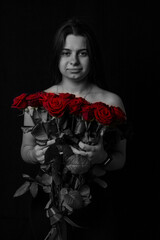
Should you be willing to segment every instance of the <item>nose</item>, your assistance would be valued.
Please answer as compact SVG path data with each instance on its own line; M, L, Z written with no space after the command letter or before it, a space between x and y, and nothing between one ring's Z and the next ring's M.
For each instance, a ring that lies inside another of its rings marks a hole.
M71 57L70 64L73 65L78 65L79 64L79 60L77 54L72 54Z

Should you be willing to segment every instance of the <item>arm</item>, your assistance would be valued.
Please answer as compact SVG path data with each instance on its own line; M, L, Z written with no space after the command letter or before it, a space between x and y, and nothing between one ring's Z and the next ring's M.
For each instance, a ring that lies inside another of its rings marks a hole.
M36 144L35 145L35 141L34 138L30 132L26 133L23 133L22 140L21 149L21 153L22 159L26 162L31 163L35 163L37 162L34 156L33 151L34 148ZM34 126L34 124L29 114L25 112L24 115L24 126Z
M94 146L89 145L82 142L79 143L79 145L82 150L78 150L72 147L72 149L75 154L79 154L85 156L87 156L89 160L90 160L92 164L100 164L104 163L107 158L109 157L103 146L103 138L101 135L101 137L98 144ZM105 168L110 171L113 170L117 170L123 168L124 165L126 160L126 140L124 139L120 141L119 141L114 148L111 155L112 161L108 164L107 164Z
M109 171L113 170L117 170L123 168L125 164L126 160L126 139L122 139L124 140L119 141L116 145L113 151L112 152L111 156L112 160L107 166L106 164L106 170L110 170Z
M105 162L105 161L109 156L105 149L104 150L103 141L103 134L100 138L99 143L96 145L95 146L91 146L82 142L79 143L79 147L83 150L71 149L75 152L73 153L84 155L82 156L87 156L92 163L93 164L100 164ZM123 168L124 165L126 160L126 139L122 139L124 140L121 140L116 144L112 150L111 157L112 161L108 164L107 164L105 168L108 170L115 170ZM122 101L118 95L111 93L109 99L107 98L106 102L109 102L109 104L114 106L119 107L125 112L124 106Z
M107 170L114 170L123 168L124 165L126 160L126 139L122 139L124 140L120 140L114 147L112 151L111 156L112 160L106 167ZM123 103L121 99L118 95L112 93L110 97L110 105L117 106L115 107L120 107L125 114L126 114L126 112Z
M43 164L44 162L44 157L45 153L48 148L49 145L53 143L53 141L48 141L46 146L42 146L36 145L35 139L34 138L30 132L26 133L23 133L21 149L21 154L22 158L25 162L34 164L39 163ZM32 119L29 114L25 112L24 117L24 126L34 126Z

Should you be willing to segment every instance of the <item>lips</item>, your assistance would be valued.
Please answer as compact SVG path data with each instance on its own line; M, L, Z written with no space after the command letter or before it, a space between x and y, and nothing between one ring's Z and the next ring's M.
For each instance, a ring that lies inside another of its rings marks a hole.
M79 74L80 73L82 69L66 69L72 74Z
M73 71L80 71L82 69L68 69L66 70Z

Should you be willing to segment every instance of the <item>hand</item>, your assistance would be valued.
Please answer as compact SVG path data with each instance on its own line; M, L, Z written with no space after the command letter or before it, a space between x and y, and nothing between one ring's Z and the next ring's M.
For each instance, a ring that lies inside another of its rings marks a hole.
M36 145L35 146L33 150L33 157L41 164L43 164L45 161L45 153L50 145L54 144L55 142L54 138L53 140L50 140L46 142L48 143L44 146Z
M86 156L91 162L92 164L96 164L104 162L108 155L104 149L103 142L103 132L100 136L100 138L98 144L93 146L88 144L82 143L84 142L79 142L80 151L75 148L71 146L73 153L83 155L81 156Z

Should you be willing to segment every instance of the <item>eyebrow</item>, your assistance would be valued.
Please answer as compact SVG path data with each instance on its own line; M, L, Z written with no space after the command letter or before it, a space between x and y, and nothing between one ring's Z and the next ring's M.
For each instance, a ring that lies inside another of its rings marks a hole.
M87 48L81 48L83 49L78 49L78 51L87 51ZM70 51L72 50L68 48L64 48L61 50L65 50Z

